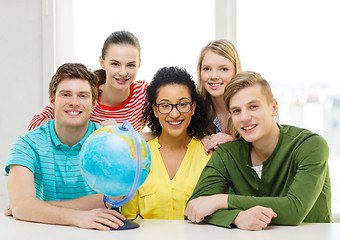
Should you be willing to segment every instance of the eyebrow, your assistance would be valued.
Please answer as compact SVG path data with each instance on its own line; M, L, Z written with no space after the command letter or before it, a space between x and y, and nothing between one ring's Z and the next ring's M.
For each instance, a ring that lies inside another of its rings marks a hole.
M178 99L178 102L185 100L189 100L190 102L190 99L186 97L181 97L183 98ZM167 103L171 101L167 99L162 99L158 102L167 102Z
M60 90L59 93L70 93L73 91L69 90ZM77 92L77 94L81 93L82 94L89 94L92 92L86 91L81 91Z
M120 63L120 61L114 59L110 59L109 62L115 62ZM127 64L135 63L136 65L137 61L133 60L135 61L128 62Z
M256 99L254 99L246 103L248 105L255 103L258 103L260 101ZM232 110L236 108L239 108L239 106L235 105L237 106L230 106L230 110Z

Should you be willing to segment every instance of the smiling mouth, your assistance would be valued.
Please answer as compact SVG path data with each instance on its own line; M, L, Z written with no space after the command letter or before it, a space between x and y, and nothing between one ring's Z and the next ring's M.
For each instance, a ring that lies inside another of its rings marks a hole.
M209 83L208 82L209 86L215 87L223 85L223 83Z
M167 121L170 125L175 126L181 125L180 124L184 121L182 120L180 121Z
M256 124L242 128L243 130L248 131L253 129L259 125L257 124Z
M116 81L120 83L124 83L130 80L128 79L115 79Z
M81 112L79 111L65 111L68 115L75 116L77 116L81 114Z

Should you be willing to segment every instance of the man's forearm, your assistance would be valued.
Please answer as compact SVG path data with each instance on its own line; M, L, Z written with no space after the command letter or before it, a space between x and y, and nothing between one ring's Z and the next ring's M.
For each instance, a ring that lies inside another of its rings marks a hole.
M27 221L45 223L51 224L66 225L75 225L75 219L74 221L75 214L78 210L62 207L56 206L44 201L38 199L34 197L27 197L20 200L11 203L12 213L14 218L17 219Z
M55 206L70 208L80 210L89 210L97 208L103 208L105 207L103 201L103 195L99 194L92 194L94 195L90 195L75 199L70 200L54 201L47 202Z

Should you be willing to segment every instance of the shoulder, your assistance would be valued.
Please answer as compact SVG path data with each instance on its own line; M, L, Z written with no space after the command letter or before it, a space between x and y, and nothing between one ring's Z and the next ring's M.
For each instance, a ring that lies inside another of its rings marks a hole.
M93 127L93 131L95 131L103 127L103 126L98 123L90 121L90 123Z
M26 134L19 137L16 140L12 145L9 152L5 169L6 172L9 172L9 166L13 164L20 165L24 166L28 168L34 173L34 164L40 153L47 153L51 142L51 136L50 138L49 127L50 125L49 122L35 129L30 131Z
M188 148L201 149L203 149L204 152L204 146L201 140L194 137L192 137L192 138L189 144L188 143Z
M192 137L192 139L188 145L188 149L190 149L194 155L196 159L198 158L205 162L205 163L209 160L211 156L210 155L206 155L204 148L204 146L202 142L198 139L194 137Z
M287 145L290 141L291 144L294 143L294 145L307 144L313 144L311 145L318 144L323 144L321 145L327 144L326 140L320 135L309 130L304 128L296 127L298 126L286 125L279 125L280 129L280 133L282 136L283 140Z
M147 140L148 147L149 145L150 150L156 148L158 148L159 144L158 141L158 137L156 137L148 141Z
M243 138L239 138L234 141L224 143L219 145L216 151L223 152L233 152L238 151L236 152L247 150L249 150L249 143L244 140Z
M307 129L302 128L288 125L280 125L280 137L278 146L278 150L277 156L281 154L281 155L287 157L289 155L291 159L298 163L311 165L312 164L322 164L328 161L329 151L328 145L325 139L321 136Z
M45 141L50 141L50 126L52 122L53 121L48 121L48 122L32 130L18 138L19 142L21 140L23 141L35 143L42 141L47 142Z
M137 92L144 92L148 84L145 80L137 80L133 82L132 85L133 90Z
M214 152L211 157L211 160L216 161L221 161L226 163L239 162L237 163L245 162L246 164L247 160L248 162L250 150L249 143L244 140L244 139L240 138L235 140L236 141L224 143L219 145L217 149Z

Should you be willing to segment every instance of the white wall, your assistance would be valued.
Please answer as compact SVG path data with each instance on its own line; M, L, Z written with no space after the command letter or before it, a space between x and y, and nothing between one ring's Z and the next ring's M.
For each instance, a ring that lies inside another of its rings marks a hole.
M42 50L44 42L43 33L43 28L49 26L43 26L45 9L44 8L45 0L0 0L0 64L1 68L0 81L0 90L1 88L0 100L1 105L0 116L0 212L6 204L7 206L7 194L6 183L7 179L4 175L4 167L10 146L17 137L25 133L29 121L34 114L40 111L43 105L43 93L48 89L43 89L46 85L43 80L43 74L48 74L43 68L43 58L47 59ZM44 65L50 65L46 61Z
M3 167L7 158L9 148L13 141L20 135L26 132L27 123L35 113L41 110L42 104L42 7L41 0L32 0L28 1L20 0L0 0L0 63L1 69L0 86L1 90L0 99L1 106L0 117L0 166L3 173Z

